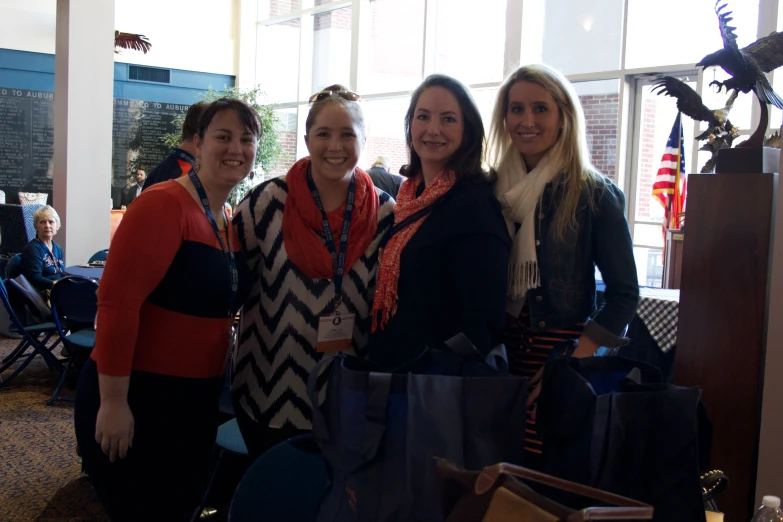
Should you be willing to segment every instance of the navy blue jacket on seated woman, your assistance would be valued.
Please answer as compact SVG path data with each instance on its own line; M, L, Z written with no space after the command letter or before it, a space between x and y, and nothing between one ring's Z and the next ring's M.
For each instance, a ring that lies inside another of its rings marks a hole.
M25 277L40 293L52 288L55 282L62 277L65 265L64 250L52 240L60 225L59 217L56 212L51 206L47 205L35 212L34 219L37 237L26 245L21 255L21 272Z

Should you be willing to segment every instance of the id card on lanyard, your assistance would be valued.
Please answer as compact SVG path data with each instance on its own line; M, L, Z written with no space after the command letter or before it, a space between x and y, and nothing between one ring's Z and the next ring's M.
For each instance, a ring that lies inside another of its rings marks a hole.
M231 288L227 314L227 318L233 318L233 307L238 291L238 271L234 255L231 246L229 224L224 212L223 215L226 225L226 242L221 234L215 218L211 210L209 202L204 188L200 180L194 170L190 170L189 177L195 188L207 218L211 225L215 233L223 252L227 257L229 264L231 275Z
M352 175L348 190L346 206L340 240L339 253L336 249L334 236L329 224L327 215L321 199L314 182L311 171L308 167L307 179L308 186L316 205L321 213L323 230L327 248L331 256L333 263L335 294L338 298L337 308L342 300L342 283L345 272L346 256L350 226L355 200L355 176ZM342 313L337 309L332 313L320 315L318 320L317 341L317 352L329 352L349 350L351 346L355 321L355 314L349 313Z

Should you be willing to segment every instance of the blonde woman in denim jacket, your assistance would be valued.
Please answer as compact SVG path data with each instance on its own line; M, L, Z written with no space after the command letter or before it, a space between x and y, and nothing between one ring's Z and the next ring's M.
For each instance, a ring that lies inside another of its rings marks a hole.
M639 292L632 243L625 215L625 198L619 188L595 169L589 161L583 111L573 86L558 72L544 65L532 65L519 68L508 77L499 90L490 131L491 164L498 174L495 192L500 203L513 241L509 266L509 287L507 297L507 318L503 341L508 349L512 372L531 378L526 448L534 463L542 447L535 430L535 402L538 396L543 368L552 348L563 341L578 340L573 357L591 357L599 347L624 345L623 332L635 313ZM605 302L599 310L596 306L595 266L600 270L606 285Z

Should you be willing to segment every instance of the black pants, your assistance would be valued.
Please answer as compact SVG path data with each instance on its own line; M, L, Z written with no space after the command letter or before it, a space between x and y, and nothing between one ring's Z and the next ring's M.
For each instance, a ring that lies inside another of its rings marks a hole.
M268 449L290 438L310 432L305 430L298 429L290 425L286 425L280 428L273 428L255 421L246 412L233 396L232 397L236 419L242 435L248 450L251 461L255 461L258 457Z
M171 522L188 520L199 503L207 477L218 424L218 401L223 379L188 379L135 371L131 374L128 396L128 402L135 419L135 432L132 447L125 458L112 464L95 441L96 418L100 403L97 368L94 360L88 359L79 380L74 414L77 440L84 466L100 499L112 521L162 521Z

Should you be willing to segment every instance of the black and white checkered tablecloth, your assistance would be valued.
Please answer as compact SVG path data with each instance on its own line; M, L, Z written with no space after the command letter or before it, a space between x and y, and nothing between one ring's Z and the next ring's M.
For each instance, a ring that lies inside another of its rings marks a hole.
M663 352L667 352L676 344L680 290L675 290L640 287L640 300L637 310L637 314Z

